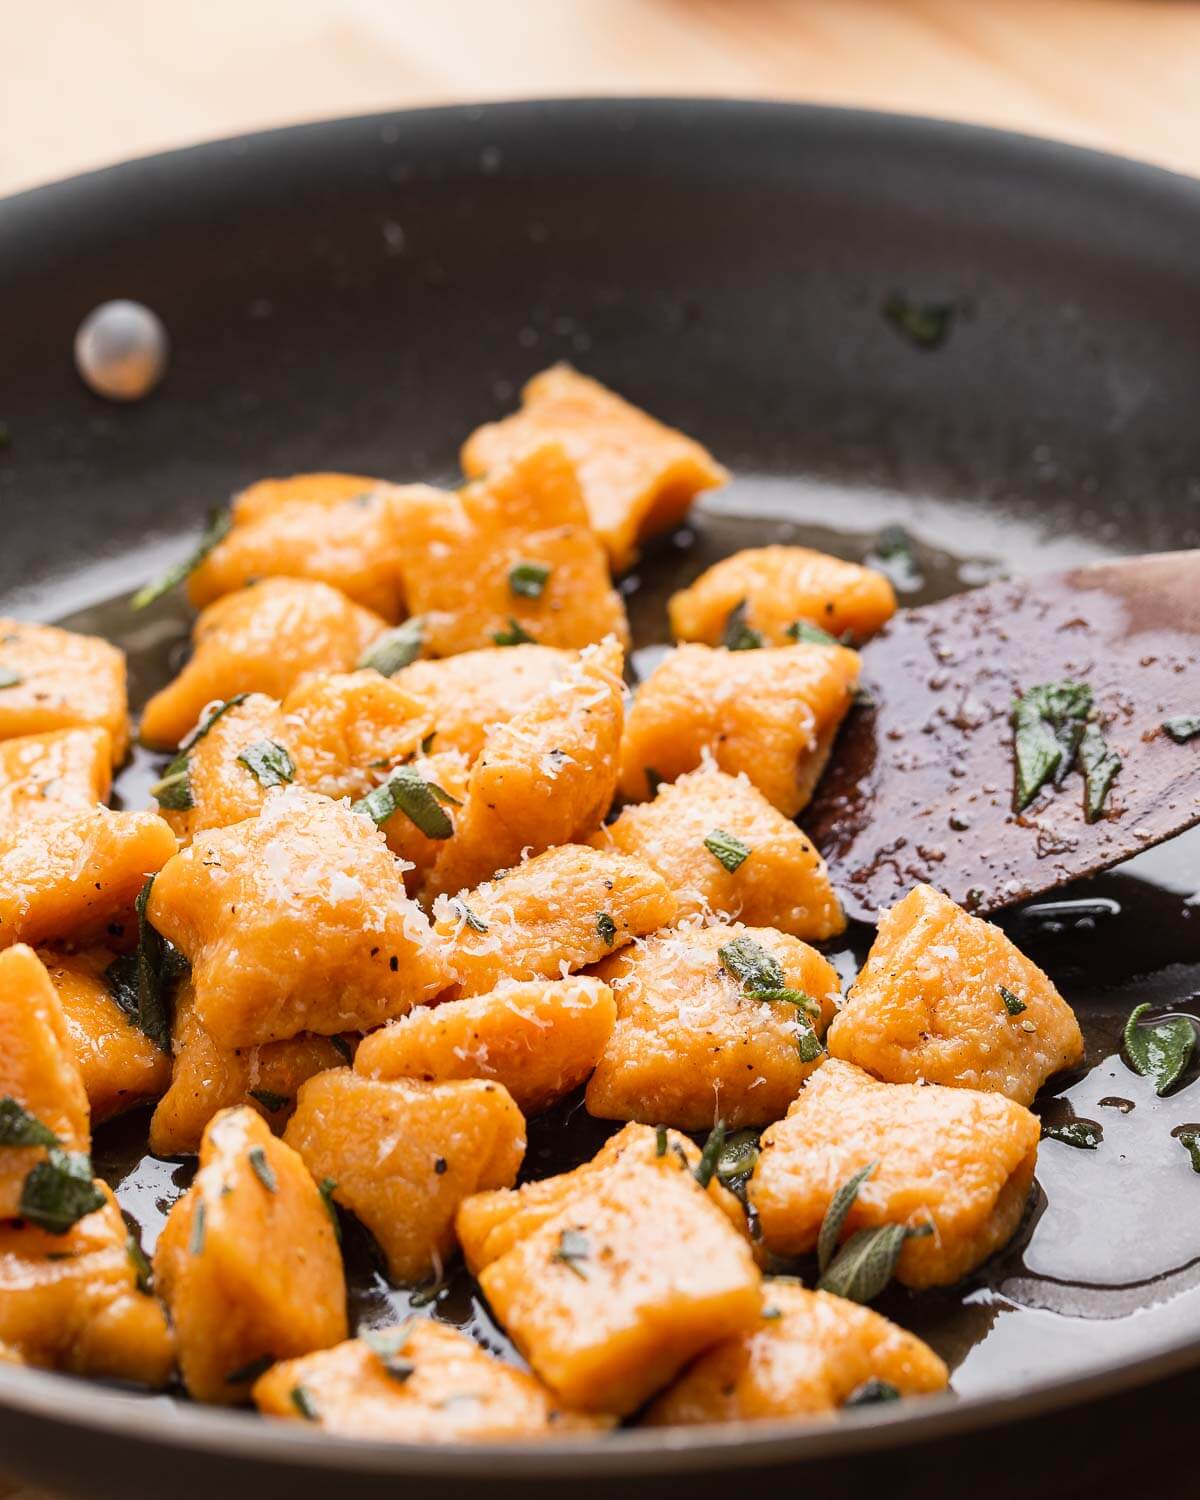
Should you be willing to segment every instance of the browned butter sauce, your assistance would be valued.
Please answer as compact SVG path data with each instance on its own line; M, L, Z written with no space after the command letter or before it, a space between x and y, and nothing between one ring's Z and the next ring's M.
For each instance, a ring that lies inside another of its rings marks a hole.
M1138 1002L1200 1017L1200 840L1199 829L1054 899L1005 914L1003 924L1018 944L1049 973L1078 1013L1088 1045L1085 1066L1053 1080L1036 1105L1048 1122L1089 1119L1104 1131L1093 1152L1045 1139L1040 1150L1036 1190L1020 1233L1006 1249L959 1287L920 1295L892 1288L878 1308L925 1337L952 1366L954 1388L965 1396L1007 1391L1126 1359L1200 1334L1200 1178L1173 1132L1200 1119L1200 1064L1164 1100L1120 1059L1120 1035L1125 1019ZM634 671L643 675L664 650L666 597L719 557L744 546L791 540L857 560L871 558L883 519L895 520L899 504L911 514L912 556L888 561L903 604L931 600L985 581L1106 556L1103 543L1067 539L1053 544L986 514L916 509L894 497L834 497L787 480L744 481L699 507L690 526L658 543L623 585L635 634ZM390 1286L373 1263L367 1240L351 1223L345 1240L353 1316L362 1326L390 1322L414 1307L469 1330L493 1351L513 1353L462 1266L451 1266L442 1284L415 1293ZM147 1115L143 1110L99 1129L95 1160L151 1251L168 1210L190 1181L192 1163L154 1159L145 1150ZM168 601L140 617L129 612L125 595L57 618L66 625L103 634L129 652L133 701L138 705L172 673L185 653L190 616L181 602ZM578 1097L531 1123L525 1175L542 1177L586 1160L614 1127L588 1118ZM144 806L161 762L138 750L117 781L117 797L126 806ZM856 925L829 953L847 984L870 945L872 930Z

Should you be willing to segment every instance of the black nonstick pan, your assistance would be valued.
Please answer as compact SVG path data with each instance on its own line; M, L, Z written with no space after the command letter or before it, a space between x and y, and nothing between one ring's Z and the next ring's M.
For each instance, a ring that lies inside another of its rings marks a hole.
M514 405L523 378L564 358L704 441L737 475L625 580L643 665L664 635L664 597L724 551L769 539L795 539L855 557L880 556L885 528L903 526L911 542L897 575L903 602L1093 557L1200 545L1200 185L1144 166L1019 137L875 114L732 102L574 101L396 113L255 136L120 166L0 203L0 610L103 630L131 650L135 696L156 685L187 629L179 603L133 617L126 596L198 528L207 507L258 476L321 468L449 482L464 434ZM890 1292L880 1307L930 1339L953 1367L955 1394L806 1425L619 1435L552 1447L440 1449L337 1442L309 1430L0 1366L0 1469L81 1496L251 1497L716 1495L734 1485L887 1496L1194 1494L1194 1421L1200 1381L1200 1182L1171 1132L1200 1118L1197 1066L1166 1101L1119 1061L1120 1022L1141 999L1197 1011L1200 975L1200 840L1190 836L1005 922L1079 1010L1088 1039L1087 1069L1054 1082L1044 1118L1091 1117L1105 1130L1096 1153L1045 1141L1034 1203L1017 1241L965 1287L922 1299ZM168 379L147 401L118 407L89 394L72 365L72 336L85 313L111 297L138 298L163 318L174 348ZM185 1168L144 1160L135 1117L99 1131L95 1159L151 1238ZM530 1152L548 1168L588 1128L568 1111L534 1131ZM485 1311L463 1286L449 1287L436 1312L498 1341ZM357 1312L369 1316L401 1296L352 1266ZM940 308L938 338L916 337L903 305ZM120 796L141 801L152 767L143 756L121 778ZM854 932L836 960L848 973L870 933Z

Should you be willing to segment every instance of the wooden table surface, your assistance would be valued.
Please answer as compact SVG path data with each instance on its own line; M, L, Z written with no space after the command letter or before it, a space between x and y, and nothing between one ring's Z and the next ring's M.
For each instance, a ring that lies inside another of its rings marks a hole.
M1 73L4 130L0 130L0 195L127 157L225 135L321 117L419 104L538 95L640 93L754 96L865 106L965 119L1093 145L1200 175L1200 4L1189 0L509 0L206 0L203 6L140 0L63 0L21 7L7 0ZM44 1500L39 1491L11 1489L0 1475L0 1500Z
M429 0L214 0L182 5L143 0L54 0L33 6L6 0L1 69L0 194L125 157L256 128L333 115L452 100L581 93L701 93L803 99L957 117L1092 144L1200 175L1200 4L1192 0Z

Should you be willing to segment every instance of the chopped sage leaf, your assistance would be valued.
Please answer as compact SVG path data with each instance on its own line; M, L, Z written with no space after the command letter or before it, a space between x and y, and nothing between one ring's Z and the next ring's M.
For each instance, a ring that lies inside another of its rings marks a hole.
M1194 1172L1200 1173L1200 1132L1192 1130L1190 1131L1181 1131L1176 1137L1188 1152Z
M876 1377L871 1377L853 1390L842 1405L848 1408L892 1402L901 1400L901 1392L894 1384Z
M861 1169L840 1186L828 1205L820 1227L817 1245L818 1265L820 1273L824 1273L834 1257L845 1221L862 1185L871 1175L878 1165L878 1161L873 1161Z
M730 874L736 872L753 851L739 839L720 828L714 828L704 839L704 846Z
M1059 784L1074 763L1086 725L1094 707L1090 686L1069 681L1033 686L1014 703L1011 714L1014 736L1015 774L1014 808L1022 812L1048 783Z
M197 1201L194 1211L189 1240L189 1253L193 1256L202 1255L205 1242L206 1220L206 1203L202 1198Z
M294 781L296 770L293 760L285 747L272 740L260 740L247 746L238 753L237 760L249 770L263 787L268 788L289 784Z
M340 1245L342 1241L342 1232L341 1223L334 1197L337 1185L335 1179L326 1176L319 1185L319 1192L333 1226L336 1242Z
M811 1020L819 1019L821 1012L821 1005L805 992L785 987L786 988L753 990L755 997L765 1002L774 1003L788 1003L798 1008Z
M1020 1015L1027 1009L1027 1005L1011 990L1003 985L998 985L998 992L1008 1014L1012 1016Z
M903 293L898 292L888 296L883 305L884 315L908 341L923 349L932 350L941 347L948 337L955 313L954 305L942 303L918 303Z
M10 1095L0 1099L0 1147L53 1147L59 1144L58 1136Z
M586 1237L577 1230L568 1228L560 1231L558 1244L552 1255L552 1260L565 1266L581 1279L588 1280L587 1274L580 1263L589 1259L590 1251Z
M1122 765L1121 758L1108 745L1103 732L1096 723L1088 723L1085 728L1077 752L1078 763L1085 780L1084 804L1086 822L1093 823L1099 819L1112 784Z
M722 1146L716 1162L716 1175L725 1188L741 1196L758 1160L760 1132L756 1129L739 1129L727 1136Z
M707 1138L698 1163L694 1170L695 1180L704 1188L708 1187L715 1173L726 1139L726 1127L723 1120L717 1120Z
M364 1330L358 1335L362 1341L379 1360L388 1375L399 1382L407 1381L415 1372L416 1367L413 1362L401 1357L401 1350L406 1347L409 1337L407 1325L387 1330Z
M292 1388L289 1394L291 1403L301 1417L308 1421L315 1422L320 1420L320 1414L311 1394L303 1385L298 1384Z
M464 925L477 933L484 934L488 932L489 928L487 921L479 917L467 904L463 899L455 897L451 901L451 905L457 912Z
M225 1376L225 1382L229 1385L247 1384L255 1381L271 1367L276 1362L274 1354L266 1353L231 1372Z
M783 990L787 988L785 975L777 959L750 936L740 936L718 950L718 956L721 966L746 989L755 993Z
M284 1108L291 1102L290 1097L267 1089L255 1088L248 1091L249 1096L257 1101L267 1110L272 1113L276 1113Z
M205 738L219 720L226 714L246 701L250 694L243 692L234 695L216 705L189 733L179 744L180 751L189 751Z
M1173 717L1162 722L1161 727L1168 736L1177 743L1186 743L1200 734L1200 715L1183 715Z
M747 624L748 601L744 598L731 611L726 621L720 644L730 651L741 651L761 648L765 645L762 634Z
M661 1158L666 1155L668 1144L668 1135L666 1127L659 1124L656 1128L656 1157Z
M445 793L424 780L412 766L400 766L389 779L352 805L352 810L370 816L377 826L384 824L397 812L402 812L427 837L438 840L449 839L453 833L453 822L439 804L438 792L445 798Z
M24 680L23 675L8 667L0 665L0 689L8 688L20 685Z
M150 791L161 809L171 811L187 811L194 807L194 799L190 783L190 756L185 752L176 756L167 766L162 776L151 786Z
M535 638L527 632L515 618L509 615L507 629L494 632L492 638L495 645L505 647L529 643L535 643Z
M858 1230L845 1243L819 1280L818 1289L862 1303L868 1303L881 1293L890 1282L905 1240L932 1234L932 1224L926 1223L911 1229L907 1225L891 1223Z
M145 883L135 903L139 937L137 953L137 1008L134 1018L139 1028L163 1051L169 1050L171 1038L171 1012L174 987L187 971L188 965L182 954L153 928L148 919L147 909L154 882L152 875ZM119 971L128 977L130 970Z
M19 1216L51 1234L64 1235L83 1217L105 1206L107 1200L95 1182L90 1158L86 1153L62 1151L55 1145L49 1148L45 1160L38 1162L25 1178L18 1208Z
M843 644L838 639L819 627L807 621L797 620L787 627L785 634L792 642L830 646Z
M803 1063L810 1063L815 1061L824 1054L825 1050L824 1044L809 1024L801 1021L797 1042L798 1051L800 1059Z
M193 553L183 562L170 567L156 580L148 584L135 594L131 602L133 609L140 610L176 588L199 566L213 549L222 541L232 528L232 516L229 510L218 508L211 513L208 525Z
M424 645L424 618L417 616L409 619L379 636L358 662L359 669L376 671L389 678L418 658Z
M540 598L551 573L551 568L545 564L529 561L523 561L513 566L509 571L508 580L511 592L515 595L531 599Z
M612 948L617 934L617 928L613 918L607 913L601 912L596 915L596 929L599 936L606 946Z
M250 1165L256 1177L269 1192L276 1193L278 1189L278 1181L275 1173L267 1157L265 1148L260 1145L251 1148L248 1154Z
M1152 1007L1144 1002L1133 1010L1126 1024L1123 1037L1125 1053L1134 1071L1151 1079L1159 1096L1164 1096L1185 1072L1195 1046L1195 1027L1191 1019L1185 1016L1173 1016L1151 1024L1141 1025L1141 1019Z
M1076 1149L1091 1150L1097 1149L1103 1138L1102 1128L1093 1121L1081 1119L1076 1119L1060 1124L1043 1124L1041 1130L1041 1138L1054 1140Z
M140 1244L133 1234L129 1232L126 1239L126 1251L128 1260L134 1268L137 1288L142 1294L148 1294L152 1291L153 1282L151 1266Z

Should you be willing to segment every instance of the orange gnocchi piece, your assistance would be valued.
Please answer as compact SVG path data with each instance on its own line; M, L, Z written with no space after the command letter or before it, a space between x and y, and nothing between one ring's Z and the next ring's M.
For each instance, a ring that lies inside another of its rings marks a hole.
M250 1109L233 1109L220 1112L205 1129L199 1169L191 1187L171 1209L154 1253L155 1285L169 1310L177 1336L181 1375L190 1394L199 1401L226 1403L244 1399L267 1360L301 1355L339 1343L347 1334L345 1281L335 1229L318 1189L300 1158Z
M112 765L123 761L129 744L126 655L104 639L47 626L0 617L0 740L74 727L94 727L108 731Z
M461 451L464 473L478 477L542 442L560 443L577 470L592 526L608 551L615 572L626 569L634 560L640 543L681 523L697 493L724 484L728 474L700 444L648 415L596 381L561 363L535 376L523 389L521 410L503 420L480 427L469 438Z
M675 648L639 687L626 718L619 789L626 801L644 801L653 793L655 780L673 781L711 759L717 768L734 776L743 773L784 816L793 817L807 804L827 761L838 729L850 706L859 671L859 656L846 648L802 644L783 648L732 651L691 644Z
M0 741L0 826L53 818L76 812L88 812L108 797L111 785L112 752L110 731L96 726L57 730Z
M669 784L664 782L651 802L630 805L590 840L594 847L615 850L642 858L662 875L679 899L679 918L713 915L735 918L811 940L827 939L844 931L846 921L823 859L805 835L755 788L744 773L734 777L707 764Z
M142 717L141 734L146 745L172 749L193 729L210 703L227 701L240 693L263 693L280 699L307 675L351 671L387 624L382 617L354 603L328 584L309 580L272 578L223 597L204 609L194 628L194 654L176 679L149 700Z
M533 642L552 647L579 648L613 633L625 645L630 639L623 603L611 583L604 551L591 529L574 470L559 445L544 445L501 466L457 494L435 494L396 508L395 521L404 557L404 581L410 612L421 619L426 646L433 656L447 656L473 649Z
M372 1233L386 1256L391 1278L400 1283L413 1283L440 1269L455 1247L454 1218L461 1201L481 1189L508 1187L516 1180L526 1146L525 1122L513 1099L500 1084L479 1079L434 1083L405 1079L382 1081L340 1068L314 1077L302 1086L285 1137L318 1181L329 1181L333 1199L355 1214Z
M740 551L717 562L685 589L672 596L668 608L672 633L676 639L719 646L735 609L744 628L756 632L766 646L783 646L796 638L796 623L812 625L837 638L845 634L860 644L878 631L895 614L896 600L892 584L884 574L806 547L775 545Z

